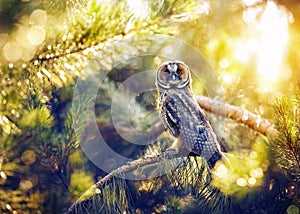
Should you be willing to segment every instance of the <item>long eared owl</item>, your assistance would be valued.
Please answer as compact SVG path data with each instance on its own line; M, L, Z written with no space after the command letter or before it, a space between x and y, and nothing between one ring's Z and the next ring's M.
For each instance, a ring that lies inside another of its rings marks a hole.
M189 67L185 63L178 61L169 61L164 63L158 68L157 73L156 83L159 95L158 109L159 109L161 118L164 126L176 139L172 146L167 150L174 150L178 152L180 150L184 147L190 154L198 155L204 158L207 162L209 167L213 168L217 160L221 159L222 155L216 136L203 111L199 106L194 98L193 92L191 88L191 75Z

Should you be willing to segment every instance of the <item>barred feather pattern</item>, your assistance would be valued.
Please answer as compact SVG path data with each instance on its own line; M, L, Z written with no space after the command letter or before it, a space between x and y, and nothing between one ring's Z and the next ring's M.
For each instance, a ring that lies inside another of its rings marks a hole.
M206 160L209 167L213 168L216 162L222 157L222 153L218 142L216 136L203 111L196 102L194 98L193 93L189 87L186 87L181 89L173 88L161 91L158 106L160 113L161 118L165 127L172 135L180 140L182 144L182 146L192 153L198 155L202 157Z

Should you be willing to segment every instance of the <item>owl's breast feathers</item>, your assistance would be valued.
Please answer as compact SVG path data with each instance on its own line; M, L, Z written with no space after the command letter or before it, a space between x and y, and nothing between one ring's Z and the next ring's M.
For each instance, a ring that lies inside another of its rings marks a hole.
M162 93L160 97L159 104L160 115L164 125L166 129L168 129L173 136L181 140L185 148L195 155L198 155L205 158L210 168L211 168L215 165L216 161L220 159L222 155L216 136L204 114L202 110L198 105L194 99L192 94L187 91L185 93L181 93L176 90L167 90Z

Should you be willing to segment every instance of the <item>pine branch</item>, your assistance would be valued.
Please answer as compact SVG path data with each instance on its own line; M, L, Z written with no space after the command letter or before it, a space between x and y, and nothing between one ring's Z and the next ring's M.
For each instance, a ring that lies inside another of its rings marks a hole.
M273 137L271 147L272 157L275 157L274 161L289 175L297 181L300 181L300 157L299 153L300 149L300 139L299 135L300 131L299 121L300 123L299 99L298 97L300 89L296 89L294 96L295 99L288 99L287 97L283 97L277 100L277 102L275 105L275 117L276 119L275 124L278 131L278 135Z
M200 107L201 107L207 111L233 120L245 125L250 128L264 135L270 135L276 133L275 129L271 123L264 119L261 119L261 117L244 109L214 100L204 96L196 96L196 99ZM95 184L88 192L88 194L83 196L68 209L67 213L72 213L77 209L75 208L79 206L86 201L89 200L92 195L95 194L97 189L109 184L112 179L121 175L137 169L140 167L146 166L160 162L164 158L170 159L180 157L177 155L171 154L168 152L156 155L144 157L140 159L135 160L124 165L118 168L107 175ZM165 130L161 123L157 123L150 132L158 136Z
M55 86L60 87L74 80L91 59L101 53L101 63L106 67L111 67L113 62L118 58L122 59L121 54L114 47L115 43L124 41L131 39L126 48L141 52L145 52L146 49L138 44L129 44L135 41L134 37L144 36L148 36L152 34L157 34L172 35L176 34L176 25L170 25L176 15L186 14L187 11L195 11L196 5L193 0L182 2L172 0L164 1L162 7L157 11L158 3L152 1L149 7L149 17L138 17L128 9L127 1L121 1L117 2L112 9L111 2L101 2L100 4L96 1L92 1L87 10L81 14L84 18L78 15L74 21L53 43L46 44L40 53L35 56L26 66L25 70L31 74L33 78L36 78L36 70L40 71L39 78L43 77L41 81L48 81ZM199 17L194 14L194 18ZM113 57L112 51L115 53Z
M135 170L139 168L144 166L148 166L152 164L158 163L163 160L169 160L181 157L181 153L175 153L171 151L167 151L165 152L160 154L148 156L129 162L126 164L109 173L109 174L104 177L89 189L82 197L78 199L78 201L71 205L69 209L65 212L68 213L76 213L76 211L82 204L87 202L88 201L96 194L97 194L97 190L103 188L105 185L110 183L114 178L118 177L122 177L122 175Z

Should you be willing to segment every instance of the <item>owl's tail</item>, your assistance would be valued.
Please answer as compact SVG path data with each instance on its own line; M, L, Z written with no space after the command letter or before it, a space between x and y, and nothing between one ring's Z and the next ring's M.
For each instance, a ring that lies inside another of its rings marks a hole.
M216 151L208 160L206 160L207 163L209 168L212 169L213 169L217 161L222 159L223 160L226 162L228 162L230 166L230 164L228 159L224 154L224 153ZM188 156L202 156L194 152L190 152Z
M210 169L211 169L215 166L216 162L222 158L223 156L222 154L217 151L211 156L211 157L208 161L207 159L207 163Z

